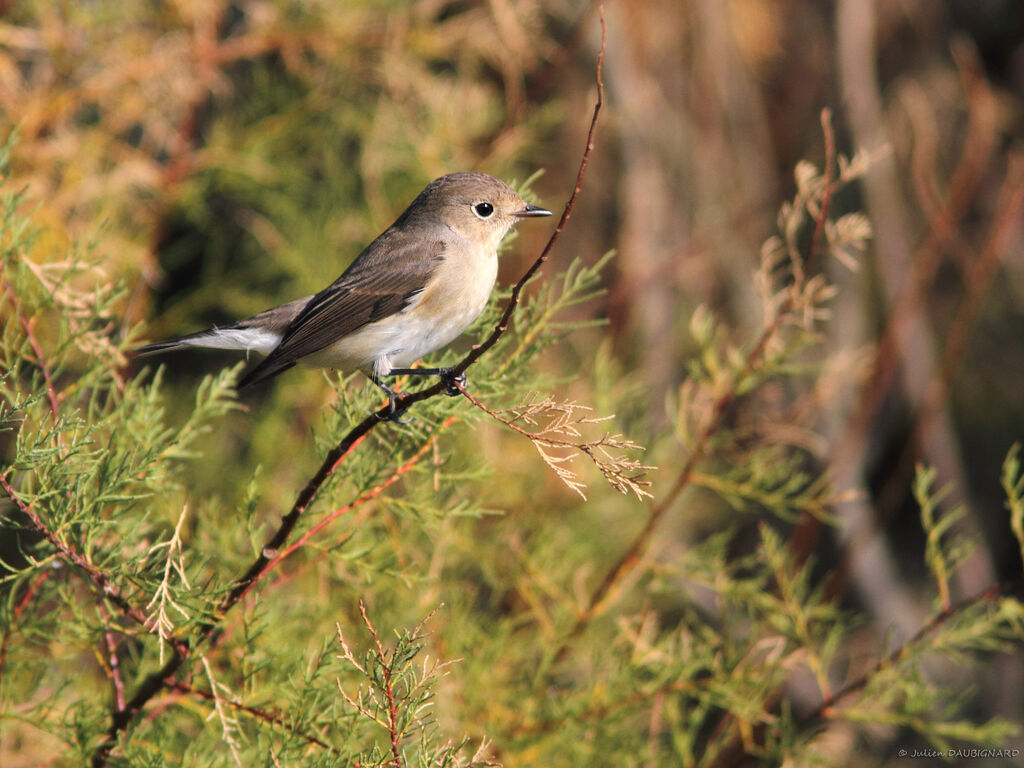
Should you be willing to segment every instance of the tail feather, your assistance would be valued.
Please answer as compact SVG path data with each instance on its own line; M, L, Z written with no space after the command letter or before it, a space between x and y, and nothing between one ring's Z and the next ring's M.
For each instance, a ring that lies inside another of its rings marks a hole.
M281 338L280 334L266 329L236 325L211 329L181 337L166 340L146 345L137 351L137 355L144 356L195 347L254 352L267 356L279 343Z
M253 352L266 356L270 355L279 344L289 325L313 297L307 296L268 310L229 326L217 327L180 337L152 343L138 349L136 353L139 357L192 348L207 348ZM293 366L295 362L284 362L269 358L250 370L238 384L240 389L271 377Z
M203 337L210 336L212 341L213 329L148 344L136 350L135 354L140 357L150 356L167 352L191 348L212 346L208 343L203 343Z
M146 356L165 352L197 347L254 352L268 356L280 342L289 325L313 297L307 296L267 310L228 326L212 328L184 336L153 343L140 348L135 354Z
M181 337L166 340L149 344L136 350L136 355L142 357L191 348L207 348L252 351L265 355L269 354L281 338L269 332L254 336L253 329L241 329L237 327L212 329ZM264 360L247 372L239 382L236 388L241 389L272 377L294 366L295 362L283 362L276 360Z
M281 362L267 359L262 361L257 365L249 370L238 382L237 387L240 390L248 387L273 377L295 366L295 362Z

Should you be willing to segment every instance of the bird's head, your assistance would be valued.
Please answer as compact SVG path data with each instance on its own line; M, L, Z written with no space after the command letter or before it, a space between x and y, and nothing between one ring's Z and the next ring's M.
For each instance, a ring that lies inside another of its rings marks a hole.
M477 172L459 172L443 176L430 183L421 193L402 217L413 217L423 221L440 220L453 230L492 251L496 249L501 239L516 222L523 218L550 216L550 211L527 203L506 183L489 175Z

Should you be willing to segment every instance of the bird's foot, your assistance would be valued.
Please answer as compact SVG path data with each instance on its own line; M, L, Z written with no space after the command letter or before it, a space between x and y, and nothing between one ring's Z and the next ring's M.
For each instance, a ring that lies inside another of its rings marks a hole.
M438 375L447 395L454 396L461 394L459 387L465 387L467 383L467 378L464 372L456 374L453 367L441 367L437 368L418 368L414 369L404 368L392 368L388 375L410 375L415 376ZM378 387L382 385L378 381Z
M398 424L407 424L413 420L412 417L406 418L401 418L406 414L409 409L410 405L399 406L398 401L400 396L392 392L388 394L389 399L387 415L382 415L378 412L374 412L379 421L386 421Z
M462 393L460 389L465 387L468 381L465 372L454 373L453 368L444 368L439 370L439 377L441 382L445 387L445 391L448 396L457 396Z
M378 420L383 421L388 421L399 424L408 424L411 419L405 419L401 418L406 412L409 409L410 405L399 406L400 395L381 381L376 375L370 375L371 381L379 387L388 397L388 415L384 416L378 414Z

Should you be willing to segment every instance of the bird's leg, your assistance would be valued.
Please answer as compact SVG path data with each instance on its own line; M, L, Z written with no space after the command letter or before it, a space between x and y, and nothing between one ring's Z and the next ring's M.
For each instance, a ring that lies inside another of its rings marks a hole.
M445 392L450 396L457 396L461 393L457 385L464 387L467 385L467 377L463 371L455 375L453 367L439 367L435 368L420 368L412 369L404 368L400 369L392 368L388 375L435 375L439 376L441 383L445 385Z
M385 384L376 374L370 373L369 377L372 382L387 394L389 401L389 406L390 412L387 418L391 421L396 423L403 424L408 423L410 419L402 419L401 416L407 411L409 406L406 406L399 409L397 405L398 395L395 391Z

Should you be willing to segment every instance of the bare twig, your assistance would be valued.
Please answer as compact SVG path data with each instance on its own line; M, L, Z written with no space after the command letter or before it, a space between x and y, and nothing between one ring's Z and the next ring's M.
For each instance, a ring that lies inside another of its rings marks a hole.
M907 353L910 330L928 297L928 286L941 265L942 255L947 251L956 252L960 244L960 224L968 212L971 199L975 195L996 141L997 130L993 123L992 110L993 97L978 72L977 54L965 46L956 46L954 52L968 98L967 133L945 194L941 200L934 200L921 178L929 173L925 168L928 158L934 166L937 162L917 146L911 164L912 177L917 181L918 201L928 218L928 231L913 250L909 273L901 285L893 286L889 314L878 342L871 370L839 436L833 442L839 448L831 461L834 465L848 464L851 458L864 454L871 430L899 372L901 361L909 357L930 358ZM911 109L910 116L915 124L921 124L920 110ZM958 258L960 265L973 262L973 253ZM916 145L930 146L931 142L918 136Z
M418 463L436 442L440 435L440 431L450 426L456 421L455 417L448 417L437 432L420 447L405 463L400 466L384 481L347 504L327 514L294 542L273 557L248 585L247 589L239 595L239 600L259 580L282 561L304 545L313 537L333 521L358 506L377 497L398 480Z
M571 439L582 437L578 427L588 423L599 423L613 417L600 417L576 416L576 410L589 411L588 407L572 402L557 402L550 398L540 400L526 399L518 406L508 410L515 415L509 418L483 404L460 384L455 384L460 392L475 406L506 426L530 439L545 462L567 486L585 499L584 485L566 464L574 455L585 454L601 472L612 487L622 493L633 493L639 498L652 496L646 489L651 483L644 479L646 472L654 467L641 464L635 460L611 453L612 450L644 450L641 446L619 435L606 435L596 440ZM538 416L551 418L547 424L535 431L527 430L515 422L535 424ZM544 448L564 449L568 454L552 454ZM568 435L569 439L551 435Z
M835 142L834 133L831 121L831 110L826 108L821 111L820 119L824 137L825 151L824 177L823 182L824 186L823 197L819 212L815 217L815 227L809 251L808 260L812 265L819 251L834 190L833 177L835 158ZM802 270L798 275L801 280L804 276Z
M1011 154L1006 176L1000 189L987 239L979 252L967 245L960 249L970 254L971 258L962 260L967 293L956 310L938 356L938 362L923 391L915 414L911 437L904 442L902 451L889 470L889 481L878 493L877 507L884 510L895 508L900 492L896 479L906 476L913 464L915 449L927 443L927 439L936 428L943 408L947 401L950 387L964 357L970 337L999 268L1010 253L1008 246L1021 225L1020 211L1024 208L1024 157Z
M519 304L522 291L529 281L545 263L573 211L581 189L590 155L593 149L598 116L603 105L603 83L601 75L606 41L606 25L601 10L602 42L596 65L597 98L573 192L566 204L559 222L539 256L513 287L510 299L498 323L490 335L480 344L475 346L452 370L454 374L462 373L494 345L507 330L512 315ZM264 548L264 552L278 550L289 537L295 523L342 461L370 431L390 415L389 406L385 405L350 431L337 447L330 452L318 471L303 489L290 512L283 520L282 525ZM221 612L229 608L247 588L269 561L264 553L262 562L259 558L221 604ZM397 403L400 409L440 394L446 387L439 382L432 386L412 393L400 393Z
M563 210L560 220L539 256L513 287L509 301L498 323L490 335L481 344L474 346L467 356L452 369L455 374L462 373L488 350L494 346L507 329L512 316L520 301L522 290L547 260L550 253L571 216L580 193L590 156L593 149L598 118L602 108L604 99L603 66L607 33L603 5L599 10L602 35L596 66L596 76L597 96L587 137L585 149L582 156L573 191ZM427 392L441 391L443 385L437 384Z
M385 405L377 414L372 414L351 430L339 444L329 452L318 471L303 488L288 514L283 518L280 526L264 546L260 554L243 577L238 580L229 594L223 599L218 607L218 615L222 616L250 589L252 585L266 570L268 565L277 552L287 541L300 517L312 502L325 482L366 436L388 413L388 409Z

